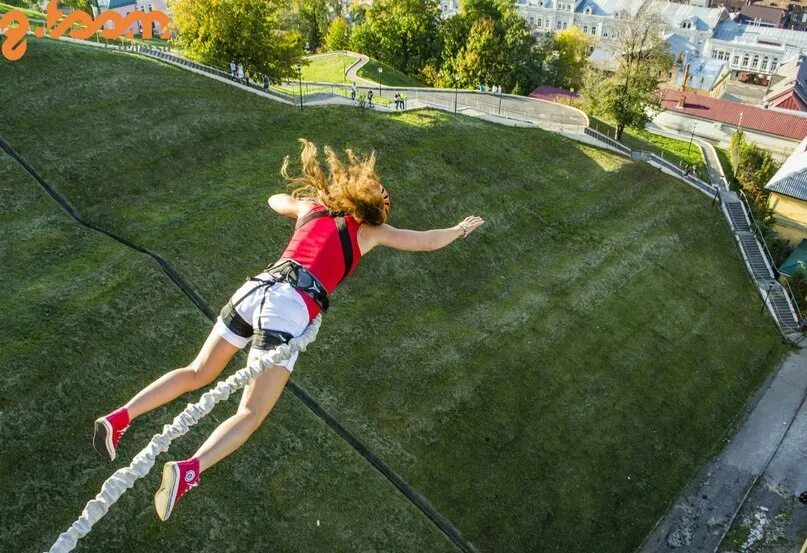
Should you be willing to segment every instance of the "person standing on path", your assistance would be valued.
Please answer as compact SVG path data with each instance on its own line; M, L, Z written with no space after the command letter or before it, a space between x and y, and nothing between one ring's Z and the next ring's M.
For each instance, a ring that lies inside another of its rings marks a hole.
M368 99L368 107L373 108L373 95L374 95L372 90L369 90L368 93L367 97Z
M355 81L354 81L351 86L351 100L355 101L356 99L357 93L358 91L357 86Z

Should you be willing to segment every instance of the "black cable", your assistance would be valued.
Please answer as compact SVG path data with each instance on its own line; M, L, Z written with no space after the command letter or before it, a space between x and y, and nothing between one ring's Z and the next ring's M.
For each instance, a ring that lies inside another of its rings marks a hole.
M344 426L323 409L314 399L289 379L286 385L296 397L343 439L360 455L374 467L408 499L430 520L464 553L476 553L474 546L464 538L457 528L431 505L429 501L408 484ZM217 315L188 281L167 261L159 255L116 234L84 220L75 208L29 164L0 136L0 147L32 176L61 209L82 226L105 235L127 247L146 255L155 260L169 277L209 320L215 320Z

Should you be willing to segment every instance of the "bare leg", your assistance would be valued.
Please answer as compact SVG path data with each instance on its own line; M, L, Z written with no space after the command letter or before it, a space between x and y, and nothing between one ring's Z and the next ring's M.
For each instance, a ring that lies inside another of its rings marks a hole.
M203 472L240 447L261 424L274 406L281 394L290 376L290 372L285 367L275 365L266 369L245 389L237 413L221 424L216 429L193 456L199 460L199 471Z
M171 401L184 393L195 390L212 382L217 378L233 356L239 349L216 334L211 332L196 358L191 364L186 367L177 369L167 373L149 385L136 395L125 405L131 419L143 414Z

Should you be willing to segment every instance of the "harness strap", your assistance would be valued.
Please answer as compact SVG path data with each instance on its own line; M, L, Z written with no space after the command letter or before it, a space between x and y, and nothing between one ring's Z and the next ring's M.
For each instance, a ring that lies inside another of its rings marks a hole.
M353 251L348 228L343 214L337 213L332 213L327 210L321 210L317 211L310 211L296 221L295 230L296 230L316 219L323 217L334 217L339 235L342 248L345 269L340 282L346 278L352 267L353 263Z
M344 217L340 216L335 218L336 223L341 243L345 266L344 273L340 282L346 278L353 264L353 251L348 228Z
M305 225L311 221L321 217L330 216L330 213L326 210L320 210L318 211L310 211L302 217L298 219L295 226L295 230L300 228Z

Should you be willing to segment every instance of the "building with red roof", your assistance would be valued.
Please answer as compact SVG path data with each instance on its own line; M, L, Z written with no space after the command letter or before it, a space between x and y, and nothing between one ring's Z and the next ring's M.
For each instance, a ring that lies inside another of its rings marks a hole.
M807 136L807 116L801 113L771 108L767 109L697 94L691 91L664 89L661 93L661 106L663 111L654 121L661 126L688 133L694 131L697 136L726 143L738 127L742 128L749 140L778 153L785 150L790 153L795 145Z
M579 93L567 89L542 85L532 91L529 96L535 98L542 100L556 102L562 99L572 100L580 97Z

